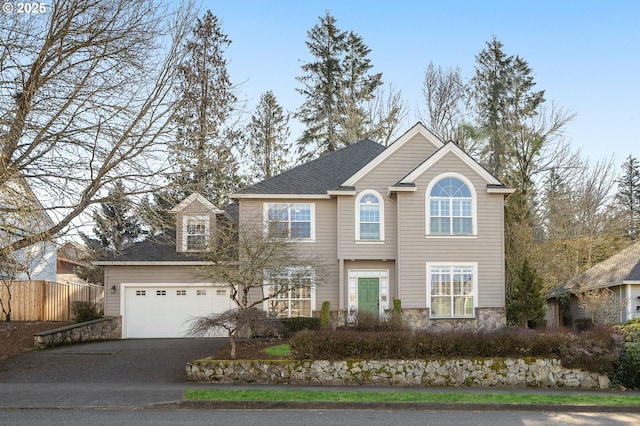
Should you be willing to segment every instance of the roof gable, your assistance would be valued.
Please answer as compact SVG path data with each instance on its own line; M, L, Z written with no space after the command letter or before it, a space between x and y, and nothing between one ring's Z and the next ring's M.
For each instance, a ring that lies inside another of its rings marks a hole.
M198 193L192 193L192 194L180 202L180 203L170 210L171 213L176 213L184 211L188 206L195 202L199 203L206 207L207 209L216 214L221 214L225 212L220 209L210 202L205 197Z
M327 196L327 192L338 189L345 180L364 167L380 153L384 151L385 147L370 140L366 139L359 142L320 157L309 162L300 165L273 177L245 188L231 195L231 198L244 198L259 197L285 194L303 196Z
M499 180L492 175L483 167L462 150L459 146L452 142L449 142L442 147L412 171L399 182L401 184L412 184L424 173L431 167L438 162L444 157L449 154L455 155L471 169L486 181L488 185L499 186L504 186Z
M345 181L343 182L341 186L355 186L357 182L374 169L416 136L419 135L423 136L429 142L433 144L436 149L440 149L444 144L433 133L420 123L417 123L394 142L385 149L364 167L359 170Z

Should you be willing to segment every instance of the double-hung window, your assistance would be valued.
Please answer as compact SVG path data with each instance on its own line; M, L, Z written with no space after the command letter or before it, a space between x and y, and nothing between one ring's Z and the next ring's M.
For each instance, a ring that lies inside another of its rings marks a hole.
M428 190L428 221L427 234L434 235L470 235L474 234L474 198L471 189L462 179L453 176L449 176L436 181Z
M427 282L428 304L431 318L465 318L474 317L474 312L477 296L477 268L476 264L454 264L450 265L442 264L432 264L427 266Z
M314 205L307 203L297 203L291 204L276 203L272 204L266 204L266 223L267 233L269 237L285 238L299 240L312 240L315 238L314 231Z
M185 251L201 251L205 249L207 244L209 228L209 218L205 216L188 216L184 218L183 235L183 246Z
M384 241L384 210L382 197L375 191L369 190L363 192L356 200L356 241Z
M304 317L311 317L314 297L314 282L313 273L303 268L288 268L278 273L265 273L266 288L269 293L269 297L266 303L269 314L277 318Z

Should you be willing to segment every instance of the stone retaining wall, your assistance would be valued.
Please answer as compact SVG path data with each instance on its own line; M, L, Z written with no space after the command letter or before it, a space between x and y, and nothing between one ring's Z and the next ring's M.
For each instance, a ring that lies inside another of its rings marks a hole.
M39 333L34 335L34 343L35 347L40 349L55 346L88 341L121 339L121 317L108 317L82 323L75 324L68 326Z
M447 360L372 360L322 361L288 360L253 361L230 361L203 359L186 364L187 380L206 383L251 384L322 385L418 386L423 387L435 386L458 387L533 387L556 388L603 389L610 387L607 376L580 370L563 368L559 360L537 359L495 359L473 360L469 359Z

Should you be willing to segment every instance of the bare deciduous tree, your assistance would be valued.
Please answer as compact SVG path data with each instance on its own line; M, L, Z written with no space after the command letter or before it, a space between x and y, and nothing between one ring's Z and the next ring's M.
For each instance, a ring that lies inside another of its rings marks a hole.
M242 309L236 308L219 313L213 313L207 316L196 318L191 324L187 334L194 336L208 336L211 332L217 328L226 329L230 345L230 355L231 359L236 359L236 337L241 336L250 337L255 335L282 336L283 332L283 324L274 317L268 315L267 312L254 309Z
M400 126L406 118L408 113L408 107L402 96L401 91L395 89L393 85L389 84L388 87L383 86L377 89L373 98L366 102L366 107L367 121L369 124L369 128L367 132L367 137L387 147L396 138Z
M103 201L105 187L118 179L126 180L131 193L147 192L153 185L154 177L163 166L164 144L170 128L175 103L173 87L181 54L180 46L191 21L189 4L175 10L152 0L115 0L107 2L90 2L79 0L59 0L48 5L45 14L0 14L0 189L5 192L8 182L22 178L36 194L52 220L51 226L0 243L0 253L5 254L50 238L63 230L89 206ZM23 214L18 209L13 214Z
M418 113L419 117L431 131L444 142L452 141L469 154L473 156L476 152L478 142L470 138L470 134L465 125L465 118L466 88L458 68L445 70L430 63L425 72L422 90L426 109L425 115Z
M314 255L306 255L296 247L297 244L279 234L270 234L261 221L243 223L240 227L230 224L217 230L217 237L202 255L211 263L198 269L202 277L215 284L230 289L230 297L235 307L226 313L195 319L190 330L196 335L204 334L207 327L224 327L233 347L239 330L255 316L250 312L261 308L266 301L268 315L273 318L293 316L305 316L305 312L310 315L313 308L310 304L311 299L309 296L307 306L291 306L295 303L301 303L304 294L310 295L314 285L323 281L325 267L320 258Z
M625 304L615 293L608 288L587 289L581 284L575 293L579 306L584 309L587 317L592 320L594 324L606 325L611 322L615 322L620 320L620 314L623 312Z

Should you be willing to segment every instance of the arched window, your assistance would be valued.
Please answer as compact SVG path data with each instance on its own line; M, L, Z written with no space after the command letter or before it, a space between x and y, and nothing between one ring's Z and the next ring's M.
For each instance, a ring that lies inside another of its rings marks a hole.
M384 211L382 197L375 191L369 190L364 192L356 199L356 241L380 241L384 240Z
M474 234L474 196L472 190L461 178L454 176L447 176L437 180L427 189L428 193L428 222L427 233L431 235L470 235Z

